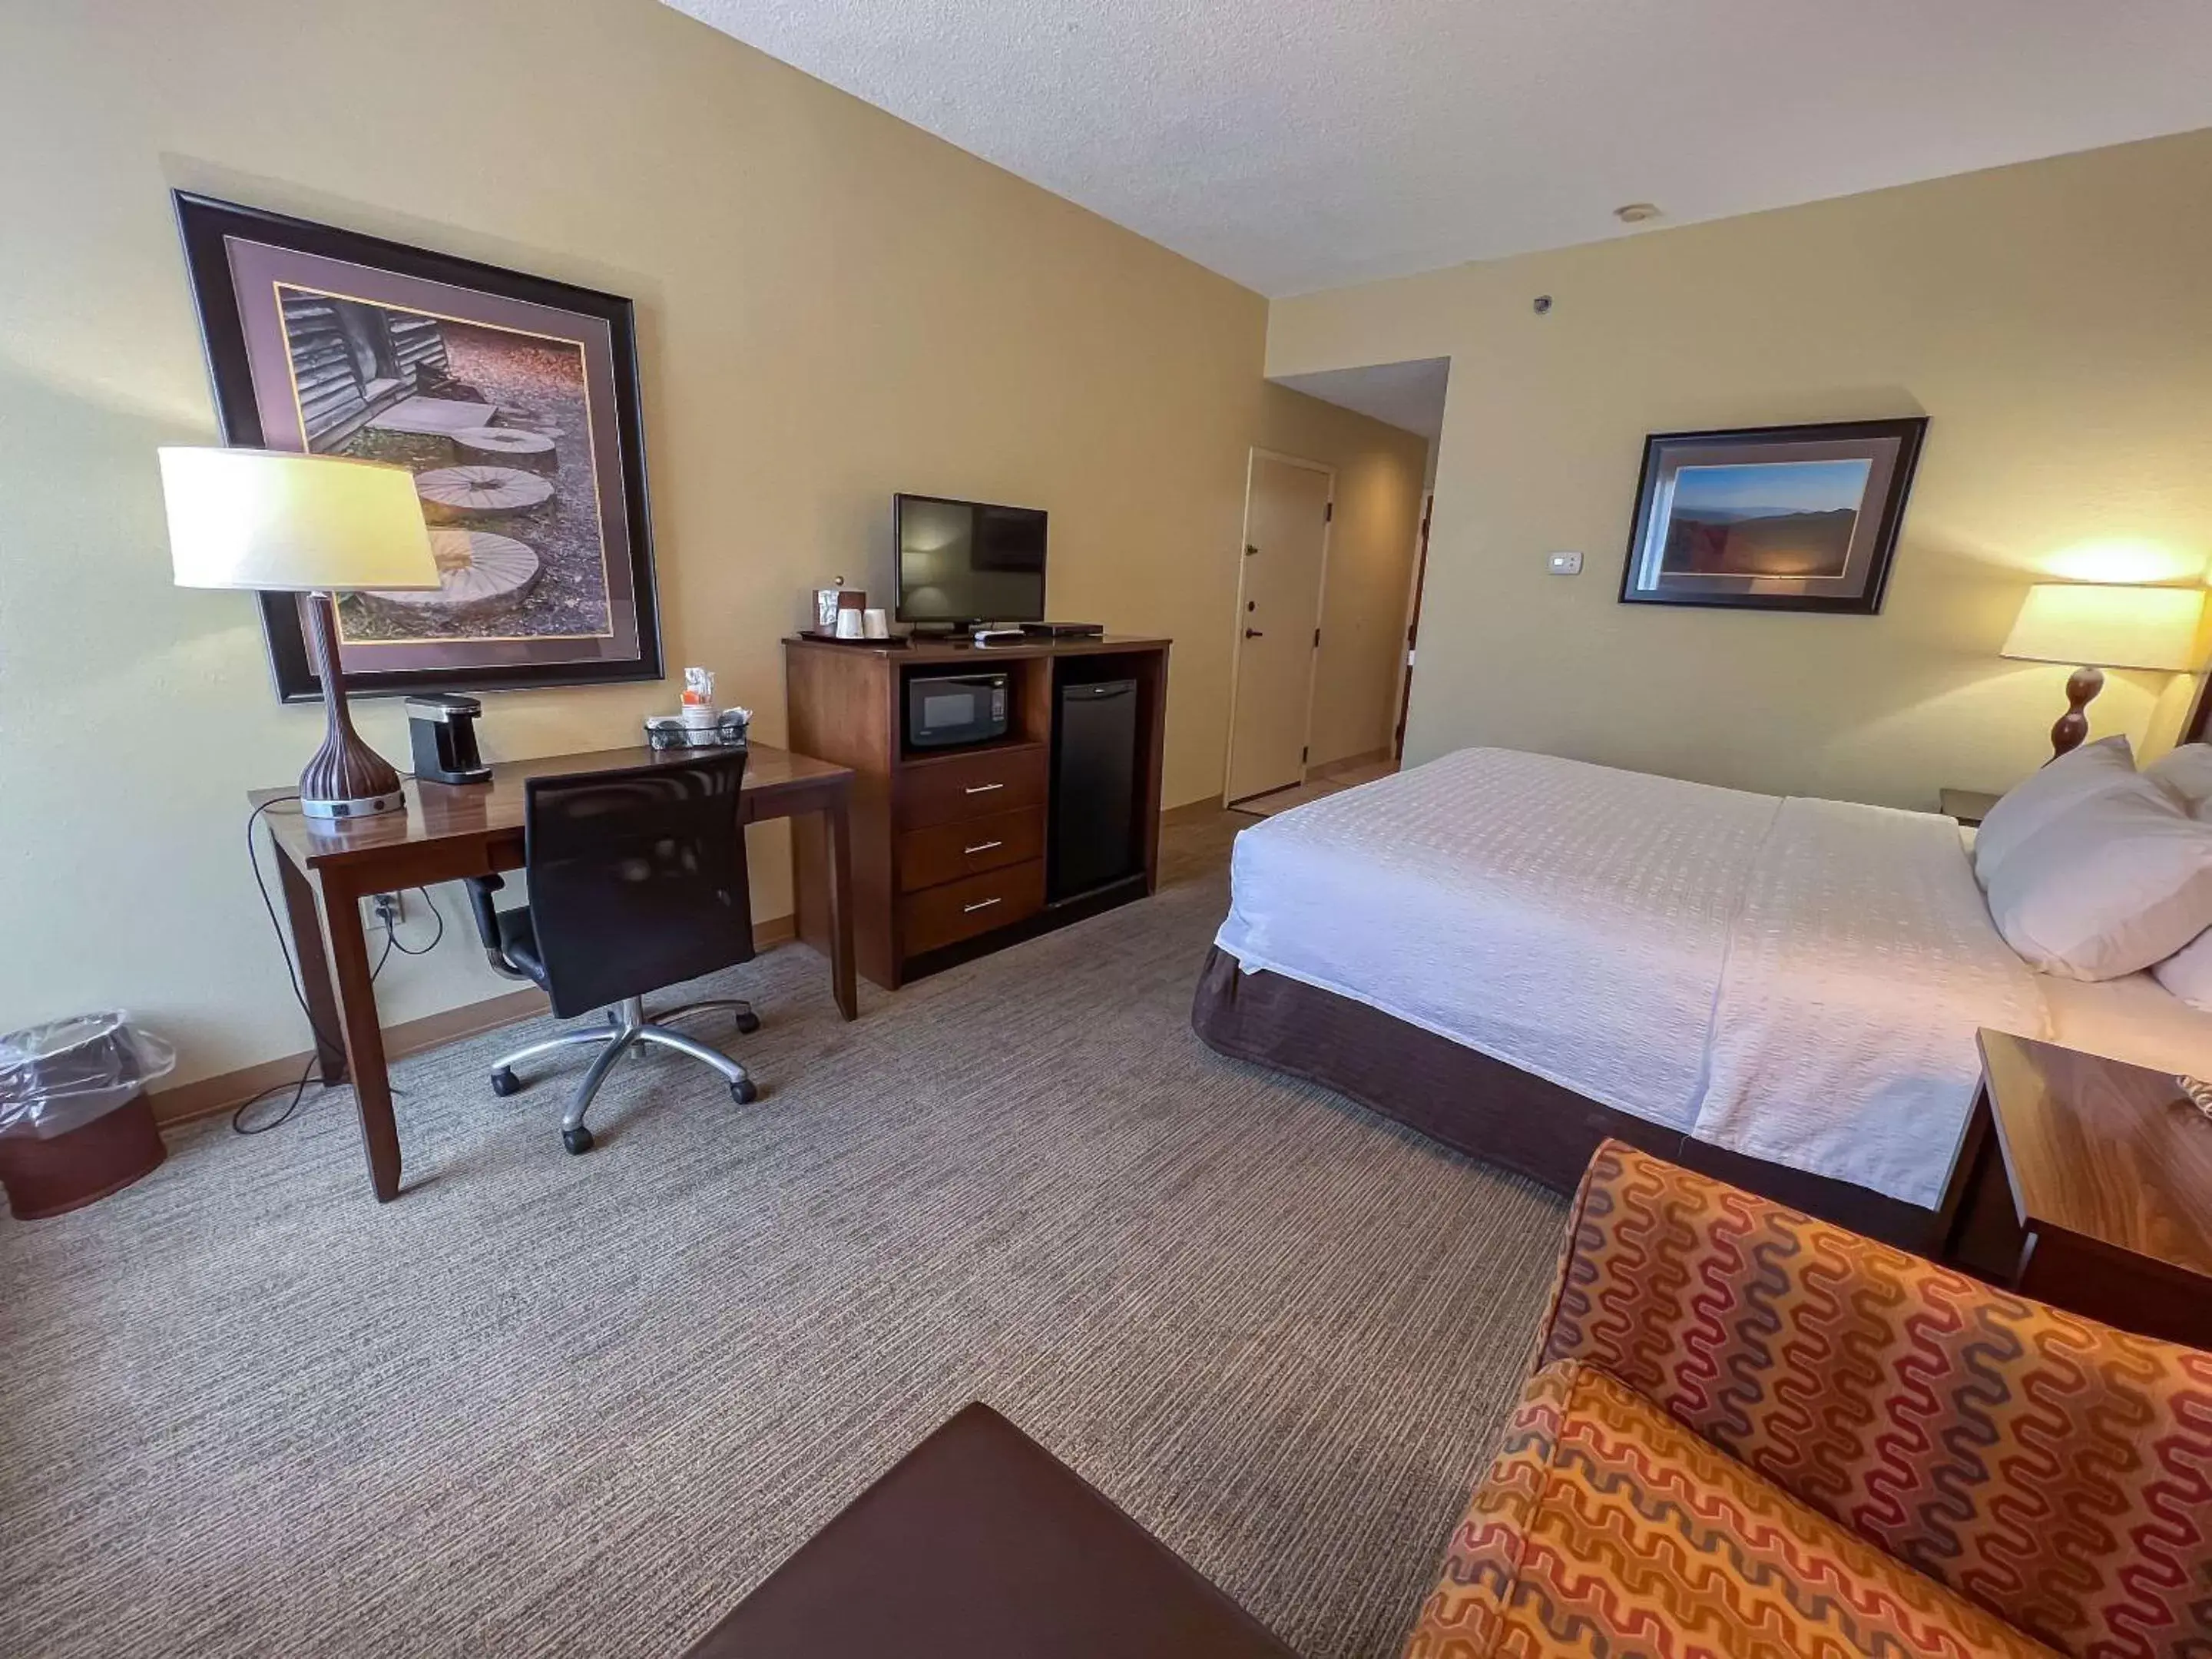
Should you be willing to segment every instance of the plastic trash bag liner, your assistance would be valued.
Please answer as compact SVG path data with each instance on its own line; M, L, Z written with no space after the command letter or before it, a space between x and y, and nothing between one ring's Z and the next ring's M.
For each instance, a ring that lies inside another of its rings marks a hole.
M30 1135L47 1139L78 1128L129 1103L149 1083L167 1075L175 1067L175 1050L165 1040L132 1024L124 1011L108 1011L71 1017L0 1036L0 1135Z

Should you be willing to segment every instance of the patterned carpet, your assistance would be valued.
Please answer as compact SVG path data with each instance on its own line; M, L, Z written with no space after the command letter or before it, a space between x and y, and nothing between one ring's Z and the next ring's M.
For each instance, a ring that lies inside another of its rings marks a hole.
M993 1402L1313 1659L1396 1650L1517 1382L1553 1263L1563 1203L1312 1089L1210 1056L1188 1030L1188 994L1225 897L1226 817L1175 836L1161 896L889 996L866 987L860 1022L837 1021L816 957L792 945L724 978L768 1023L734 1047L769 1094L739 1109L707 1072L670 1055L624 1063L593 1110L599 1149L574 1159L558 1146L559 1084L497 1100L483 1068L517 1033L494 1033L396 1067L410 1188L389 1207L369 1200L348 1096L325 1095L276 1133L240 1140L219 1121L178 1133L168 1164L136 1188L76 1216L0 1231L0 1652L45 1656L674 1656L926 1431L972 1397Z

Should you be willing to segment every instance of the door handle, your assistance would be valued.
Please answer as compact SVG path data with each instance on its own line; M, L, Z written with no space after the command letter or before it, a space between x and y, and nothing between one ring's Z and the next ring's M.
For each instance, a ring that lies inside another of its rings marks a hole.
M992 840L975 845L963 848L963 855L971 855L1001 848L1005 843L1000 840Z
M973 913L996 905L1001 902L1000 897L995 896L985 900L963 906L963 914Z
M992 782L981 785L965 787L964 793L970 795L1000 790L1006 787L1002 782Z
M1243 630L1245 639L1265 637L1263 630L1248 628Z

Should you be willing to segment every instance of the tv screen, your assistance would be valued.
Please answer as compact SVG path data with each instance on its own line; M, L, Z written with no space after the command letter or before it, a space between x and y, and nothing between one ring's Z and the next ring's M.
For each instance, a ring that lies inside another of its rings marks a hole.
M898 556L898 618L913 623L1043 621L1047 514L1042 510L901 494L894 498L894 528Z

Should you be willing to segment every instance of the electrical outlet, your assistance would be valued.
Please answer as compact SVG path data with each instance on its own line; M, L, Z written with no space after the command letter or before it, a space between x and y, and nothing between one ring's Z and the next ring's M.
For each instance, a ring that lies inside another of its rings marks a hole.
M371 899L374 917L380 925L395 926L404 919L403 896L398 891L375 893Z

